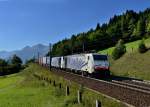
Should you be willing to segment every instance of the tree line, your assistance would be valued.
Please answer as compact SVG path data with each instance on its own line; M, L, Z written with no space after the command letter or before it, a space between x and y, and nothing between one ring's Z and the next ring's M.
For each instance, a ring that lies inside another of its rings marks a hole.
M7 61L3 59L0 59L0 76L5 75L11 74L19 72L22 68L22 61L18 56L14 55L13 56L10 60Z
M121 15L115 15L111 18L110 19L108 23L101 24L100 26L99 22L94 30L93 28L86 32L80 33L76 35L72 35L71 38L67 38L62 40L58 42L53 45L52 52L51 54L54 56L66 55L70 54L79 53L87 51L88 52L94 50L92 51L97 51L105 49L109 47L115 46L115 45L121 38L124 42L125 43L130 42L144 38L150 37L150 8L149 8L142 12L135 12L132 10L128 10L124 13ZM50 53L46 54L49 55L49 54Z

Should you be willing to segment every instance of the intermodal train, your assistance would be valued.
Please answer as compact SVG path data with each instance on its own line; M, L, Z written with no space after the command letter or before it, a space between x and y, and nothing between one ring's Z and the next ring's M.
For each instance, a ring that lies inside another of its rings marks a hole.
M81 54L77 54L64 56L56 57L52 57L50 62L50 57L42 57L38 59L39 64L47 66L49 66L50 64L51 61L51 65L53 68L61 69L72 72L84 75L99 76L106 76L110 75L109 67L110 65L108 60L108 56L107 55L103 55L96 53L85 53Z

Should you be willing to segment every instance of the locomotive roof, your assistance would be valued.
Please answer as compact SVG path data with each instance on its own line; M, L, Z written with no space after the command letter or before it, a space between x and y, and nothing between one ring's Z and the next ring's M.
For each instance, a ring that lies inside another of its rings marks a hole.
M89 54L96 55L103 55L105 54L93 53L80 53L82 54L78 54L66 55L67 56L71 56L82 55L91 55ZM63 56L57 56L53 58L59 58ZM64 57L65 57L65 56L64 56Z
M93 53L80 53L82 54L77 54L67 55L67 56L80 55L91 55L89 54L96 55L103 55L105 54Z

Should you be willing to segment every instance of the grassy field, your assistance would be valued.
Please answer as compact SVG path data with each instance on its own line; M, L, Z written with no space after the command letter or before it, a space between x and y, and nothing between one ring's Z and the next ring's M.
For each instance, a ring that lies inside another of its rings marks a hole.
M106 98L106 97L88 90L75 83L73 83L55 75L53 73L48 71L48 70L36 65L37 64L32 64L28 67L22 72L18 74L14 74L9 76L1 77L0 78L0 107L95 107L95 100L97 99L101 101L103 107L123 107L124 105L115 101L111 99ZM43 78L47 78L49 80L55 80L57 85L58 83L62 83L62 89L59 89L58 86L56 87L49 83L44 80L40 80L36 77L33 75L38 75ZM77 104L77 90L81 89L83 90L83 100L81 104ZM66 85L70 87L70 94L69 96L65 96L65 87Z
M139 52L129 53L131 54L127 53L122 57L119 59L115 61L111 60L111 66L110 68L112 73L115 75L130 77L138 78L139 79L150 80L150 50L148 51L147 52L143 54L137 53Z
M137 40L137 41L125 44L126 45L126 49L128 53L137 52L138 46L141 40ZM115 47L111 47L111 48L106 49L98 52L98 53L111 55L114 48ZM149 38L145 40L145 43L147 47L150 47L150 38Z
M117 61L112 60L111 55L112 51L114 48L114 47L106 49L107 50L99 51L99 53L104 54L108 54L110 57L110 65L111 65L110 69L112 73L112 74L120 76L132 77L140 79L149 80L150 80L150 50L143 54L140 54L138 51L138 45L140 41L140 40L137 41L129 43L126 44L126 48L127 50L126 54L121 57L120 59L116 60ZM150 48L150 38L145 40L145 43L148 48Z

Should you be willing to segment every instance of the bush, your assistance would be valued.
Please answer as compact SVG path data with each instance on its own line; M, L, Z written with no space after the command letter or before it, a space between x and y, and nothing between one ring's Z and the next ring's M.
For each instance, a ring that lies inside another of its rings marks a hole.
M20 71L20 70L24 68L22 65L22 60L17 56L15 54L11 60L11 63L10 64L6 61L2 59L0 59L0 75L6 75L16 73Z
M112 53L112 58L115 60L120 58L126 51L126 46L124 44L123 40L119 40L117 44Z
M138 49L139 53L145 53L147 51L147 47L145 45L144 40L140 40L142 41L139 43Z
M26 64L33 63L37 60L34 58L32 58L28 60L27 59Z

